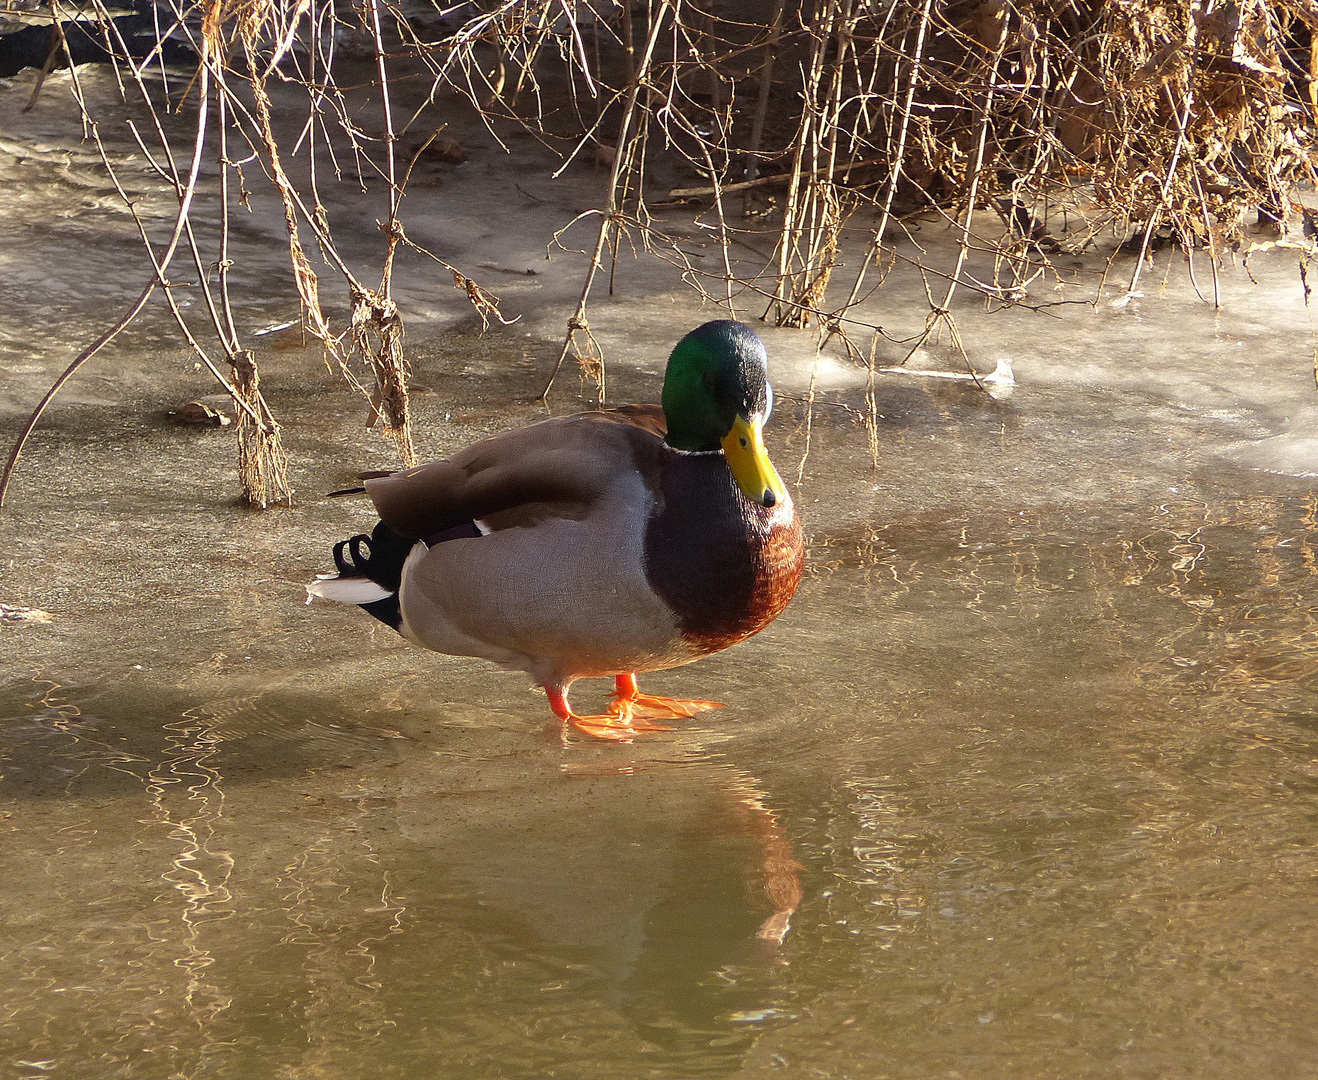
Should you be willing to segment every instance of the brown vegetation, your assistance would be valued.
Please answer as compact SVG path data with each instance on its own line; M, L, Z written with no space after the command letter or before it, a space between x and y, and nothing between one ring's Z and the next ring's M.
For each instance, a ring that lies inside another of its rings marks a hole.
M911 214L938 214L959 229L960 255L931 288L923 340L945 327L958 344L951 300L964 287L1002 304L1018 303L1058 251L1078 252L1113 232L1137 253L1128 290L1133 292L1152 244L1171 238L1190 261L1203 250L1214 279L1222 256L1245 243L1244 216L1254 210L1284 226L1297 208L1296 186L1313 181L1313 133L1318 81L1318 7L1313 1L989 0L708 0L705 8L675 0L488 0L450 10L370 0L351 10L328 0L156 0L162 28L189 42L198 59L190 99L197 119L186 146L169 137L159 115L168 94L152 57L132 59L101 0L92 0L125 93L134 95L152 119L153 159L179 195L176 222L163 242L138 221L151 279L126 319L75 361L57 387L131 320L158 287L192 348L235 400L245 496L258 505L288 497L278 426L261 396L255 363L230 312L226 215L256 171L235 163L255 156L284 205L289 251L307 329L365 396L405 462L412 460L403 325L390 290L396 248L408 244L398 200L422 151L462 161L462 143L434 134L410 154L401 149L432 121L424 108L401 120L392 110L391 79L423 72L433 86L429 101L457 91L496 133L524 124L567 161L580 157L607 171L587 270L558 361L573 355L604 392L604 363L587 316L592 287L626 241L672 261L703 294L730 308L760 293L764 316L784 326L813 326L873 372L879 329L853 316L897 254L891 239ZM295 181L273 131L268 85L275 78L301 86L309 105L311 145L370 162L390 190L388 245L377 287L351 273L321 212L316 168ZM342 106L338 54L355 43L374 63L380 134L369 139ZM167 270L180 251L192 258L215 345L207 346L173 299ZM352 302L350 326L335 328L322 311L319 280L304 251L308 239L342 278ZM692 217L721 240L721 265L697 266L663 224L674 213ZM202 252L188 220L201 198L218 199L223 228L220 250ZM867 250L840 278L839 239L847 224L866 219ZM434 255L483 318L501 318L495 297ZM768 264L752 269L729 253L744 234L775 236ZM655 163L676 161L694 182L654 189ZM197 174L206 153L221 162L219 191L200 191ZM983 234L971 215L988 207L1003 227ZM993 257L990 279L969 273L971 255ZM82 95L72 79L95 140L97 105Z

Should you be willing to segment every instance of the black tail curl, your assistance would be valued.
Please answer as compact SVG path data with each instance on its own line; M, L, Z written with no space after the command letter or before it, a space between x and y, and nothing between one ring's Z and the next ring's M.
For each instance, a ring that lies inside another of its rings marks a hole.
M333 556L336 568L342 577L366 577L392 593L389 597L359 606L376 618L397 630L401 627L401 614L398 595L404 563L415 542L400 536L383 522L378 522L369 538L366 534L357 534L334 545Z

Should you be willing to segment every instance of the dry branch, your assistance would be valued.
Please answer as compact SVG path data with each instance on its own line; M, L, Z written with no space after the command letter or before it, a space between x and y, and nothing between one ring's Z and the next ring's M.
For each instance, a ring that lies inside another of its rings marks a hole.
M921 213L955 226L960 240L954 268L914 261L930 286L923 340L947 328L959 348L952 301L964 289L995 303L1029 303L1035 283L1056 273L1049 252L1084 250L1103 238L1134 243L1130 293L1158 236L1179 243L1194 275L1193 250L1206 251L1218 303L1217 263L1249 243L1246 215L1258 212L1284 235L1303 184L1315 181L1314 136L1318 96L1318 7L1307 0L1234 0L1219 4L1138 0L773 0L760 25L744 21L745 4L668 0L495 0L446 8L438 31L423 12L369 0L353 11L330 0L155 0L160 38L146 56L132 54L103 0L91 1L122 92L134 94L150 124L133 132L150 167L174 185L180 202L169 238L154 238L139 219L149 285L121 323L76 359L36 410L0 481L0 500L28 434L57 390L134 318L159 288L183 335L236 401L244 490L258 504L286 494L278 426L264 401L233 298L230 198L244 206L256 160L283 208L290 268L307 327L370 404L405 462L413 459L405 336L392 290L400 246L423 252L447 271L483 320L507 321L494 298L463 271L408 241L404 195L416 154L399 179L398 143L416 128L439 129L438 108L461 96L500 143L517 123L560 156L559 173L591 157L609 170L596 206L572 221L592 221L582 285L554 372L572 354L605 400L604 359L587 319L592 292L607 262L611 290L624 243L666 258L702 294L730 312L759 297L782 325L817 325L821 348L832 339L869 372L868 400L882 331L858 313L899 256L890 234ZM340 254L321 196L324 154L339 182L388 185L378 287L368 288ZM713 207L694 206L692 224L717 243L722 258L701 268L687 232L662 228L645 193L658 177L671 199L713 196ZM168 274L179 244L187 246L210 327L202 333L173 300ZM281 148L272 94L284 102L295 93L307 103L302 133ZM181 99L165 78L166 46L194 50L196 71ZM356 45L373 70L369 86L341 86L342 52ZM208 247L190 221L197 204L219 200L220 237ZM97 103L83 96L73 79L89 136L100 142ZM350 312L347 326L334 326L322 298L333 290ZM203 154L218 141L219 184L201 178ZM399 78L430 80L424 99L404 97ZM198 121L183 135L164 116L190 109ZM863 229L862 258L845 259L850 231ZM371 137L358 107L367 94L377 112ZM306 156L306 177L292 175L300 154Z

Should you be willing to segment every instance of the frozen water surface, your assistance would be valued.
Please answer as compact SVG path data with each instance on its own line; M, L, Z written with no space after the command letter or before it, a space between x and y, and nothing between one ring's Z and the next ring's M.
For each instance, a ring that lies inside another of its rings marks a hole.
M661 693L723 699L729 706L631 746L563 737L521 676L415 650L358 611L303 603L302 583L327 565L329 544L369 523L362 505L320 499L355 469L389 464L387 444L361 428L363 406L295 340L258 339L258 359L293 460L297 505L257 515L235 506L230 432L172 427L164 411L210 390L158 314L89 366L37 431L0 522L3 682L0 693L0 1077L621 1077L1217 1077L1314 1075L1318 881L1318 508L1313 336L1292 251L1224 272L1221 312L1196 300L1180 260L1148 270L1132 303L985 314L968 298L957 318L980 370L1010 358L1018 386L999 401L960 381L881 375L878 473L846 409L818 408L798 498L810 532L810 571L788 613L751 643L647 683ZM399 278L415 371L418 441L431 457L544 413L534 402L579 281L580 259L542 260L549 230L593 200L598 180L584 167L551 182L526 148L505 159L470 130L471 161L409 194L412 231L485 278L523 322L481 337L445 279L413 261ZM3 429L7 439L43 388L142 286L130 223L100 188L55 74L37 111L19 116L31 79L0 84L0 105L15 122L0 145ZM612 400L654 400L667 349L707 316L661 265L624 265L615 299L598 298L590 318L609 358ZM244 224L238 271L246 327L297 316L270 198ZM896 272L867 311L896 335L919 329L925 310L919 279ZM810 333L765 330L779 390L804 393L814 354ZM371 198L338 192L330 209L365 267L379 246ZM802 413L784 399L769 444L789 481L803 456ZM858 406L864 375L832 360L818 369L822 400ZM756 936L791 891L794 860L803 896L781 946ZM142 205L163 219L166 193L142 170ZM550 401L562 412L586 400L570 373ZM938 348L912 363L949 368Z

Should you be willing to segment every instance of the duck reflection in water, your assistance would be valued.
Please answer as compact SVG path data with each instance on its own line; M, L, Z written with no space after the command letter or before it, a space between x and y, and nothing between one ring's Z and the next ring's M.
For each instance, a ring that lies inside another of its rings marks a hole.
M784 946L790 943L790 921L802 900L801 865L763 787L743 770L703 757L682 758L652 743L626 761L566 761L552 780L523 774L522 782L439 800L427 792L395 806L403 836L437 876L428 885L454 900L443 912L424 900L415 921L448 923L444 936L471 937L479 954L526 966L525 979L543 978L573 1015L598 1014L592 1022L611 1028L618 1022L670 1054L709 1054L717 1045L719 1059L734 1064L757 1033L743 1017L783 1015ZM471 992L445 979L445 995ZM419 901L420 880L405 891ZM424 948L426 930L412 945ZM594 749L577 744L582 757Z
M772 905L772 912L760 925L755 935L756 939L775 947L783 943L790 928L791 919L803 897L799 873L803 866L795 859L790 839L778 821L776 813L765 805L766 794L755 779L748 774L730 770L723 787L729 798L725 806L732 811L736 825L733 833L753 840L759 849L758 875L761 881L764 898ZM578 777L635 775L638 765L569 764L562 767L566 775ZM651 762L639 768L654 769L658 763Z
M713 752L695 728L675 740L615 749L584 741L549 747L516 724L447 726L440 738L423 739L440 714L386 713L389 723L409 714L408 735L357 711L356 722L327 708L323 694L264 692L197 705L191 695L163 693L146 704L134 690L109 689L85 713L42 692L39 724L10 734L8 773L43 778L41 837L50 852L39 875L15 875L7 886L22 909L40 913L19 969L36 977L58 953L77 984L96 991L94 1010L57 993L42 1000L44 1032L52 1015L71 1033L104 1021L150 1041L165 1022L173 1032L171 1069L190 1075L221 1046L245 1076L278 1059L299 1075L316 1065L359 1076L372 1060L446 1061L481 1057L466 1075L521 1075L509 1064L602 1037L615 1057L645 1050L686 1076L739 1067L760 1026L784 1017L782 948L802 893L799 864L763 784ZM105 1071L100 1036L65 1046L90 1075ZM72 829L96 838L99 862L60 857ZM99 911L95 949L84 939L89 904ZM33 1029L32 1046L61 1041ZM89 826L88 799L100 809Z

